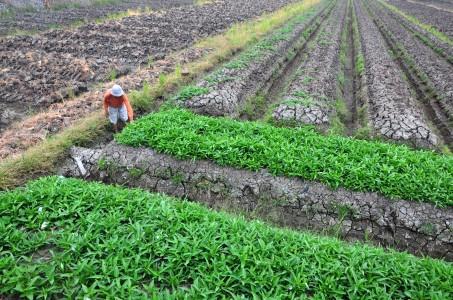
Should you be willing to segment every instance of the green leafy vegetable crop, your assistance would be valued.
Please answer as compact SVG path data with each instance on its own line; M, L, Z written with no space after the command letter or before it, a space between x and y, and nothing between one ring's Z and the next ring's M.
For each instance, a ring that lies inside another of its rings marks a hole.
M196 96L199 96L207 94L210 92L209 88L200 87L196 86L186 86L175 98L175 100L184 101L192 98Z
M241 218L211 211L199 205L139 190L130 190L72 179L49 177L31 183L23 189L0 193L0 295L13 298L86 299L112 298L125 299L296 299L312 297L318 299L334 298L345 299L450 299L453 295L453 266L449 263L361 245L348 245L337 240L273 228L259 222L247 222Z
M372 141L355 140L351 138L336 136L324 136L306 128L279 128L266 124L254 122L241 122L224 118L216 118L196 115L188 111L180 109L170 109L146 116L129 126L115 138L118 142L135 147L146 146L182 159L196 158L213 160L219 164L248 169L256 171L265 168L275 175L297 176L309 180L324 182L334 188L343 187L359 191L373 191L391 197L435 203L440 206L453 206L453 155L440 155L430 151L412 150L405 146Z

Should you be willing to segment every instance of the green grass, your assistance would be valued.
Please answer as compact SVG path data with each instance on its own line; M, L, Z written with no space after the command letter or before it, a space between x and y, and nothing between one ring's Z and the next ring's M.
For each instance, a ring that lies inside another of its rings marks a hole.
M279 128L266 124L255 122L240 122L224 118L215 118L196 115L183 109L170 109L146 116L129 126L120 134L115 137L118 142L135 147L146 146L182 159L211 159L219 164L248 169L256 171L265 168L275 175L295 176L310 180L320 181L336 188L341 186L352 190L378 192L386 196L434 203L440 206L453 206L453 156L437 154L433 152L420 150L412 150L406 146L389 144L376 141L365 141L339 136L324 136L305 128Z
M249 98L248 98L244 106L241 111L241 114L245 117L250 120L255 120L266 113L267 102L266 98L263 94L259 93Z
M57 11L64 10L75 9L79 9L85 7L93 7L93 8L111 5L119 4L120 0L93 0L95 1L90 1L86 4L83 4L75 2L71 2L61 3L51 4L51 10Z
M275 228L256 221L248 222L241 218L211 211L199 205L139 190L132 190L58 177L47 177L31 183L24 188L0 194L0 295L40 300L44 298L95 299L105 298L133 299L328 299L450 299L453 295L453 267L450 263L426 258L422 259L409 255L358 244L348 245L335 239Z
M132 103L135 110L142 111L147 111L151 105L155 102L155 100L152 96L152 89L151 85L147 82L145 81L141 90L134 90L129 93L129 97L131 102Z

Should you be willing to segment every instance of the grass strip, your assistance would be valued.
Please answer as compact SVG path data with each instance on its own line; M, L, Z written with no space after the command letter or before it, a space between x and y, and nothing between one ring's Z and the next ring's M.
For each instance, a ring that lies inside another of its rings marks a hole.
M31 183L24 188L0 194L0 294L25 298L61 298L180 299L327 299L450 299L453 295L453 264L428 258L417 258L411 255L358 244L350 245L335 239L271 227L259 221L247 222L242 218L211 211L199 205L135 189L131 190L59 177L47 177Z
M200 48L211 49L210 53L198 60L184 65L164 77L157 82L144 86L143 91L134 91L137 96L130 100L134 108L149 112L155 100L169 93L173 92L179 87L189 83L205 72L212 70L215 66L231 57L239 51L259 41L259 39L281 26L294 17L305 13L314 6L321 6L330 1L314 0L304 0L286 6L274 12L265 14L256 19L234 25L225 33L198 42L191 48ZM84 143L84 137L89 136L92 141L105 126L106 121L101 112L97 112L91 116L82 119L75 125L29 149L22 156L0 162L0 191L21 185L27 181L43 174L50 174L62 156L71 146ZM189 76L181 74L181 68L189 70Z
M379 4L380 3L387 8L393 12L403 17L412 23L431 33L432 34L440 40L447 43L452 46L453 46L453 41L450 37L445 34L441 32L433 26L422 22L415 17L409 14L407 14L402 11L396 7L388 3L381 0L379 0Z
M198 115L186 110L172 108L143 117L116 136L116 140L123 144L135 147L146 146L182 159L210 159L219 164L256 171L265 168L275 175L296 176L305 179L323 182L334 188L342 187L358 191L377 192L389 197L430 202L440 206L453 206L453 155L440 155L430 151L412 150L406 146L390 144L374 141L365 141L334 135L324 136L315 132L312 128L280 128L257 122L241 122L225 118L216 118Z

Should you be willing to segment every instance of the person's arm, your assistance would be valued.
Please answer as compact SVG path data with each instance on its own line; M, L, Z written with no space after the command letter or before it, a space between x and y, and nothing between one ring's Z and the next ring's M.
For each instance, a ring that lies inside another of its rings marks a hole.
M128 115L129 122L132 122L134 117L133 112L133 110L128 99L127 95L125 93L124 98L124 103L126 107Z
M105 115L108 115L108 111L109 101L108 101L110 94L110 92L106 92L104 95L104 97L103 106Z

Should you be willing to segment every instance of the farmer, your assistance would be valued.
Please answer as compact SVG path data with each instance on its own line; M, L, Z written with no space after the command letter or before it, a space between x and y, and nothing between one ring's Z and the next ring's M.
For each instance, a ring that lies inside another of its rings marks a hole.
M118 119L124 122L133 122L133 111L127 96L123 90L120 86L115 84L112 88L105 93L104 98L104 108L105 116L108 117L113 126L113 130L118 133Z

